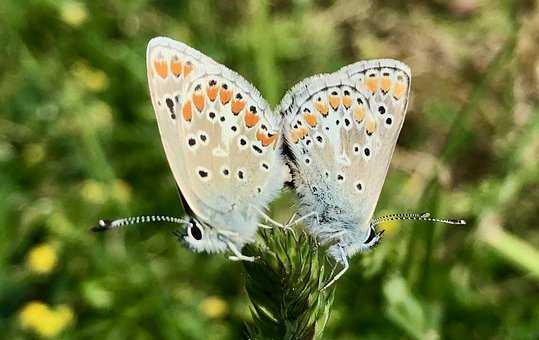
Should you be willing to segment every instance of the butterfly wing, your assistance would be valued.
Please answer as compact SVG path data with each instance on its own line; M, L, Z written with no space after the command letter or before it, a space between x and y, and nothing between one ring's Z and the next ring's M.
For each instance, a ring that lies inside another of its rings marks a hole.
M185 44L166 38L155 38L150 41L147 51L147 67L149 86L164 149L175 179L186 202L197 217L215 228L233 231L249 238L256 232L256 215L250 207L264 208L280 189L284 180L284 167L280 155L280 118L273 116L271 111L256 89L239 75Z
M284 132L294 173L294 181L305 211L318 211L322 219L331 220L337 214L366 231L376 206L399 134L405 118L411 79L409 67L395 60L382 59L351 64L332 74L320 75L309 78L293 87L282 100L280 110L284 117Z

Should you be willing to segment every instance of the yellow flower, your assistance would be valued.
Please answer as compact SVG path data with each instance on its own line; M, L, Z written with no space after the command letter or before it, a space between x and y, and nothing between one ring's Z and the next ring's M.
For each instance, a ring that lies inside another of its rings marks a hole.
M19 321L23 329L31 330L44 337L51 338L55 337L71 323L73 319L73 313L70 307L62 305L52 309L47 305L39 301L31 301L23 307L19 313Z
M27 256L27 264L31 271L40 274L44 274L48 273L53 270L57 262L56 249L51 245L46 243L37 246L31 249Z
M102 101L94 101L88 108L87 114L86 121L91 127L96 130L100 130L107 129L111 127L113 122L113 116L111 107L106 103Z
M122 180L118 179L113 182L112 187L112 195L117 201L122 202L126 202L130 200L131 196L131 192L132 190L128 183Z
M73 1L65 1L61 7L61 17L64 22L74 27L78 27L85 22L88 16L87 10L84 4L79 2Z
M210 318L214 319L223 317L228 311L228 306L225 301L218 297L214 296L210 296L202 301L199 307L203 314Z
M71 71L73 75L83 86L92 91L97 92L105 90L108 86L109 81L106 73L101 70L92 68L84 61L80 61L74 64Z
M41 302L37 301L31 301L23 307L23 308L19 313L19 319L21 324L23 328L33 328L35 324L39 323L43 319L48 317L50 312L48 306Z
M87 180L82 184L81 191L81 196L87 201L96 204L100 204L104 203L108 196L106 188L104 183L93 180Z

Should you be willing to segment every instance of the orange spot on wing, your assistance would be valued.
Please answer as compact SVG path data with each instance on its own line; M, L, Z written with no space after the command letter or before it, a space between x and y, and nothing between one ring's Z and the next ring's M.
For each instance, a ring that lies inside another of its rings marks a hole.
M293 143L297 143L302 139L308 134L308 128L304 127L299 127L297 128L292 130L289 134L289 136Z
M188 100L184 103L182 110L182 115L185 121L191 121L192 117L192 109L191 102L192 101Z
M317 123L317 119L315 115L314 114L304 113L304 118L305 122L311 126L312 127L316 127Z
M300 139L296 130L291 130L289 134L289 139L295 144L297 144L298 143Z
M342 102L346 109L350 108L352 104L352 100L350 96L345 96L342 98Z
M197 93L195 92L192 97L193 102L198 111L200 112L203 110L205 102L203 94Z
M298 127L298 134L301 140L302 139L307 135L308 135L308 128L304 127L300 127L299 129Z
M246 127L249 128L251 128L255 126L258 122L260 118L259 117L259 116L249 111L246 111L244 119Z
M209 88L208 86L207 93L208 97L212 102L215 101L215 100L217 96L218 90L217 86L210 86Z
M308 134L309 131L307 127L299 127L295 129L294 129L289 133L290 139L291 139L293 143L295 143L299 142L300 139L304 139Z
M377 77L368 77L365 82L366 85L370 92L374 93L375 92L378 90L378 86L379 86L378 82L379 78Z
M393 95L396 99L400 99L400 98L404 93L406 90L406 85L402 83L397 83L393 91Z
M154 66L156 73L164 79L167 77L168 73L168 67L166 61L162 60L160 61L156 60L155 62L154 60Z
M366 126L366 131L368 135L372 135L374 132L376 128L376 123L374 119L371 118L367 121Z
M219 92L220 100L222 105L226 105L230 100L232 93L232 91L231 90L227 90L223 88L221 88Z
M180 77L182 72L182 63L175 57L170 63L170 67L172 72L175 77Z
M231 106L231 110L234 115L238 115L245 106L245 101L234 98L232 101Z
M188 61L184 63L183 71L184 77L187 77L192 71L193 70L193 66L192 62Z
M333 110L338 110L337 109L341 102L340 97L331 95L329 97L329 102Z
M328 113L329 110L327 105L321 101L316 101L314 104L315 108L325 117L329 114Z
M354 117L357 122L359 122L363 121L365 115L365 111L363 107L364 106L359 106L359 107L355 109L354 113Z
M390 76L384 76L381 80L381 88L384 93L387 93L389 90L391 85L391 81L389 77Z
M270 145L276 141L278 136L278 134L270 134L266 135L263 131L262 133L261 130L258 130L256 134L256 139L262 143L262 146L266 147Z

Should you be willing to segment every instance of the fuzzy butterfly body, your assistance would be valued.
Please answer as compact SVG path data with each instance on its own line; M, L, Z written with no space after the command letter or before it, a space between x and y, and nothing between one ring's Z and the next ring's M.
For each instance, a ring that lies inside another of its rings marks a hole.
M380 235L370 226L372 218L406 112L410 87L410 70L406 65L394 60L384 59L360 62L347 66L332 74L313 76L294 86L284 97L279 109L284 118L284 134L287 142L288 158L293 172L294 184L300 203L299 212L307 221L307 228L325 244L331 244L330 253L341 263L348 265L347 258L359 251L368 249L378 242Z
M208 57L182 43L166 38L154 38L149 43L147 53L147 68L150 91L165 152L180 192L192 215L191 224L184 239L191 248L197 251L218 252L241 249L242 245L253 240L257 229L259 214L275 196L282 187L286 174L281 155L281 119L273 115L267 104L256 89L239 75Z

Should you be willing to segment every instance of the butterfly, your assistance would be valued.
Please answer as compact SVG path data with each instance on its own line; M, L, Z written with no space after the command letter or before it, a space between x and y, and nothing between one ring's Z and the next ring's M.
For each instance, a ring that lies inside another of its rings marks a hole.
M328 253L344 267L326 286L332 285L349 267L348 259L355 254L373 248L380 240L384 231L376 232L376 226L387 219L416 219L458 224L463 221L433 219L427 214L396 214L377 219L372 218L405 117L410 94L411 74L409 67L401 62L389 58L358 62L344 67L334 73L318 75L308 78L297 84L285 95L277 109L284 118L283 132L286 143L284 150L292 172L293 182L299 201L299 217L294 223L306 222L307 230L323 244L328 245Z
M241 253L242 246L253 241L258 227L269 227L259 222L260 217L278 226L285 227L264 213L269 203L279 192L289 172L283 161L281 149L282 144L281 117L273 114L267 103L253 86L240 75L185 44L165 37L157 37L150 41L147 48L147 73L149 88L163 146L188 219L165 216L142 216L108 221L102 220L94 230L104 230L135 223L154 222L169 222L182 224L187 227L176 233L177 238L192 250L198 252L218 253L229 251L233 252L232 260L255 260Z
M383 59L359 62L345 67L335 73L313 76L295 85L283 98L276 110L281 115L275 115L256 89L238 74L189 46L169 38L157 37L149 42L147 50L147 73L150 92L162 142L187 218L154 215L100 221L92 230L101 231L138 223L169 222L186 226L175 235L193 251L213 253L232 252L231 260L255 260L241 253L242 246L254 240L258 227L270 227L259 222L260 218L276 226L290 230L291 226L305 220L309 231L323 243L329 245L329 254L344 267L326 287L337 280L349 267L348 258L377 244L383 232L376 232L376 225L388 219L418 219L457 224L454 220L433 219L426 214L395 214L376 219L372 217L404 119L410 91L410 69L396 60ZM299 198L299 218L284 225L270 218L264 211L273 198L278 195L292 170L293 184Z

